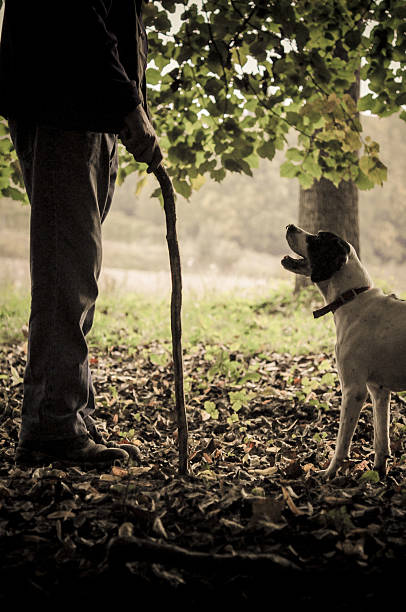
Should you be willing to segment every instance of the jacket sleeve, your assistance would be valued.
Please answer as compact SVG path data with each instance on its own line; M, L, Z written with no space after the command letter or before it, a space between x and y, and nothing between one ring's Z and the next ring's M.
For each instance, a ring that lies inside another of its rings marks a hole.
M38 2L23 0L9 0L6 5L0 49L0 111L7 116L18 117L22 116L46 125L54 125L71 129L85 129L107 131L120 131L123 125L124 117L140 103L145 102L143 98L143 85L145 74L145 60L140 43L140 21L137 14L134 0L71 0L64 2L53 0L42 0Z
M134 70L132 74L128 74L120 57L116 28L117 24L109 18L114 0L75 0L74 4L77 11L77 17L71 25L71 31L76 32L78 36L74 42L73 57L75 61L72 67L76 73L79 82L87 83L86 89L90 86L104 98L104 103L110 104L112 109L125 114L142 102L141 84L138 71ZM125 3L119 3L123 7L120 26L128 28L133 34L134 45L133 50L134 56L139 55L138 40L138 27L136 11L128 11L128 7L135 3ZM71 74L73 80L76 74Z

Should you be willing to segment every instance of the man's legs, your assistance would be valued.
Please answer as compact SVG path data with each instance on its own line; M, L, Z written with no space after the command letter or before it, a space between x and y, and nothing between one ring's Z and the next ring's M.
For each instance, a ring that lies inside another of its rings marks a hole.
M116 135L100 133L65 131L10 122L11 133L20 161L31 206L30 251L31 273L31 310L29 326L28 352L24 383L24 395L20 436L20 445L32 446L35 442L50 443L60 442L64 448L81 440L85 445L88 435L83 416L92 403L91 379L89 374L88 351L85 336L92 324L94 307L98 292L97 282L100 274L102 249L101 238L101 224L111 204L117 168Z

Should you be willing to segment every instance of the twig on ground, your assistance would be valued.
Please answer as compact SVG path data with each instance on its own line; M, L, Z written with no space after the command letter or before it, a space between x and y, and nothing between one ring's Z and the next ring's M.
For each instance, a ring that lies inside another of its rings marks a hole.
M145 561L182 568L194 570L212 570L221 568L238 573L250 572L261 567L274 568L285 571L290 570L299 570L300 568L289 560L277 554L271 553L239 553L221 554L200 552L188 550L178 546L132 536L113 537L108 544L108 562L110 566L118 567L128 562Z

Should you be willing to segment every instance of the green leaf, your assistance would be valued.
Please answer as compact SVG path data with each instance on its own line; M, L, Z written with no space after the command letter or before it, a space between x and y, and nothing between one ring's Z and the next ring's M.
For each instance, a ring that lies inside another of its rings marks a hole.
M168 361L168 355L165 353L150 353L149 356L151 363L162 366L166 365Z
M300 172L300 167L296 165L289 161L283 162L280 168L280 176L283 177L289 178L293 178L298 176Z
M307 174L302 173L298 175L298 177L300 184L303 189L309 189L313 186L314 182L314 177Z
M153 85L157 85L161 80L161 74L159 70L152 68L148 68L146 72L146 77L147 83Z
M370 170L369 174L369 178L376 184L382 185L387 179L387 167L379 160L375 158L375 163L374 167Z
M170 59L166 58L163 54L159 54L154 56L154 61L156 65L160 72L161 74L163 70L170 62Z
M348 46L351 49L355 49L359 46L361 42L362 36L361 30L357 28L358 29L353 29L348 32L345 36L345 42Z
M220 168L220 169L211 171L211 176L216 182L220 182L225 178L226 174L224 168Z
M374 163L371 157L367 155L363 155L359 160L359 166L362 171L365 175L368 175L374 164Z
M191 186L186 182L186 181L175 178L173 180L173 185L175 190L181 195L185 198L187 199L191 196L192 190Z
M317 179L321 179L322 171L320 166L313 156L308 154L305 158L302 165L302 170L304 171L312 177Z
M191 178L191 185L193 190L197 191L202 187L206 180L204 175L199 175L199 174L195 177Z
M174 13L176 9L176 3L171 0L161 0L161 5L162 3L163 8L171 13Z
M367 471L366 471L360 476L359 481L362 482L367 482L376 483L380 481L380 477L378 472L374 470L369 470Z
M247 175L252 176L252 172L249 165L245 160L241 159L236 159L233 157L224 156L222 160L225 168L230 171L239 173L243 172Z
M356 186L361 190L367 190L371 189L375 186L373 182L369 179L367 175L362 172L362 170L359 170L359 172L354 182L355 182Z
M395 102L398 106L406 105L406 92L404 92L402 93L396 97Z
M8 186L1 190L1 196L6 198L10 198L16 201L20 201L26 204L28 203L28 199L26 194L25 191L22 191L11 186Z
M358 103L358 109L361 111L371 110L374 104L375 100L375 96L371 93L370 93L360 98L360 99Z
M335 375L331 373L325 373L322 377L320 383L327 386L328 387L332 387L335 383Z
M210 401L205 401L204 404L204 410L210 415L212 419L217 420L219 416L219 412L214 402Z
M289 148L286 152L286 159L292 161L299 162L303 161L304 153L304 152L296 148Z
M271 160L274 158L275 154L275 142L272 140L267 140L262 143L256 150L259 156Z
M261 375L257 372L247 372L238 382L238 384L244 384L249 381L253 382L257 382L261 380Z
M166 14L162 11L161 11L155 19L154 22L154 27L156 28L158 32L165 33L169 31L171 29L172 25Z
M299 49L303 49L310 37L308 28L302 23L304 22L300 22L296 24L295 29L296 40Z
M224 88L224 84L219 78L211 77L206 82L204 86L204 89L206 93L210 95L214 95L214 96L218 94L218 92Z

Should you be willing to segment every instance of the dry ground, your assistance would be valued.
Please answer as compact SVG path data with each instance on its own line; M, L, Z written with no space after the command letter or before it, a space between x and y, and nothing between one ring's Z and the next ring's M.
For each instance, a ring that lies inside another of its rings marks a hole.
M14 466L14 451L18 434L25 352L22 344L0 349L0 457L0 600L5 603L101 605L112 599L117 609L130 604L144 607L173 605L180 609L215 609L260 606L306 610L372 610L383 602L387 605L403 591L406 527L406 424L404 398L393 397L391 436L394 454L386 482L377 482L372 467L371 406L364 407L356 435L351 460L334 481L326 484L317 478L316 471L327 463L337 429L340 390L336 383L332 388L321 381L320 364L326 364L326 355L299 357L269 353L247 357L223 347L229 362L252 373L241 385L231 383L226 371L208 359L203 345L185 357L190 443L190 475L182 477L177 474L176 428L172 418L172 377L170 364L156 364L159 346L144 346L130 356L124 347L111 347L108 353L94 352L91 359L98 396L100 423L111 440L131 439L143 451L142 465L115 467L108 474L54 465L22 470Z

